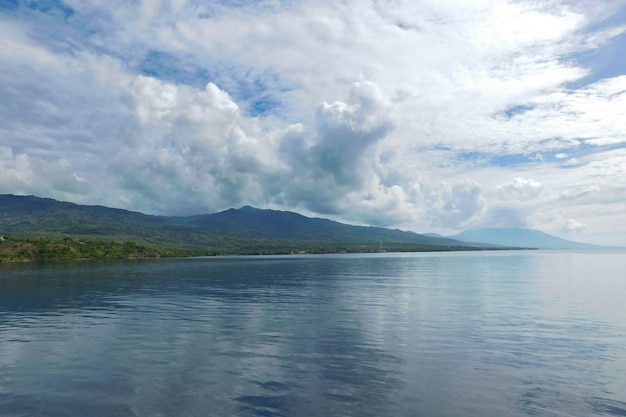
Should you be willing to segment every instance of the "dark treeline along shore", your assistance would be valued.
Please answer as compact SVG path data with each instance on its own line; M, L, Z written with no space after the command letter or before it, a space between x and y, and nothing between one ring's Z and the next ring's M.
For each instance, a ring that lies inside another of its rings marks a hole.
M463 242L454 239L421 235L416 233L376 227L353 226L319 218L309 218L293 212L257 209L248 206L216 213L184 217L157 216L107 207L82 205L31 196L0 195L0 261L40 260L150 258L156 257L306 253L344 253L475 250L490 249L508 249L501 246Z

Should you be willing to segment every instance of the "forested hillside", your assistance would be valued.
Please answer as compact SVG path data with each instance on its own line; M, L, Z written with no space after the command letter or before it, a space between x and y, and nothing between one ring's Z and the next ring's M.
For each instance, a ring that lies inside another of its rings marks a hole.
M296 213L247 207L232 209L217 213L186 217L153 216L130 211L99 206L80 205L32 196L0 195L0 236L6 237L0 242L0 259L9 260L33 259L128 258L166 256L305 253L468 250L475 249L476 245L451 239L426 236L410 232L373 227L352 226L324 219L309 218Z

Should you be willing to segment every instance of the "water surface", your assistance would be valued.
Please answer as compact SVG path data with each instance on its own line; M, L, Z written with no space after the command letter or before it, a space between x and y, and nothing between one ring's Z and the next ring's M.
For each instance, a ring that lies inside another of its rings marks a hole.
M498 252L210 258L146 261L0 265L0 415L7 416L505 416L626 416L626 260L624 252Z

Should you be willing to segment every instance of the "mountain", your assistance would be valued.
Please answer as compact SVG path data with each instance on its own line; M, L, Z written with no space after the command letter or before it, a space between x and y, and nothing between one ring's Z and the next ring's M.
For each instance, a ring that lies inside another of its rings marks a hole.
M144 229L152 229L165 226L170 223L165 217L145 215L141 213L101 206L90 206L58 201L53 199L30 196L5 195L0 195L0 233L5 234L42 233L57 233L71 235L108 235L141 233Z
M498 245L524 247L543 249L605 249L608 247L571 241L553 236L537 230L518 228L486 228L469 230L448 237L467 242L480 242Z
M430 232L432 233L426 233L422 234L425 236L432 237L435 237L441 238L446 237L438 233L434 233Z
M154 216L136 212L99 206L89 206L30 196L0 195L0 236L44 237L52 239L64 238L89 239L117 241L130 241L152 246L188 251L195 254L231 254L313 252L318 253L335 252L410 251L441 250L466 250L478 248L493 248L493 245L464 242L448 238L426 236L411 232L374 227L352 226L325 219L307 217L293 212L259 209L247 206L239 209L230 209L217 213L183 217Z
M310 218L294 212L253 208L249 206L245 206L239 209L229 209L218 213L201 215L173 219L176 223L201 227L214 230L267 238L292 239L307 241L352 242L390 242L445 246L458 246L461 242L447 238L426 236L411 232L375 227L349 225L321 218Z

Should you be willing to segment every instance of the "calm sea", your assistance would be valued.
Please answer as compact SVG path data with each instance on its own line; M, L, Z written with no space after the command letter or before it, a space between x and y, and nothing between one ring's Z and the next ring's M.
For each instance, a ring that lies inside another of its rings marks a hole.
M500 252L208 258L143 261L0 265L0 416L425 416L582 416L626 416L626 252L562 252Z

